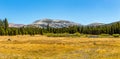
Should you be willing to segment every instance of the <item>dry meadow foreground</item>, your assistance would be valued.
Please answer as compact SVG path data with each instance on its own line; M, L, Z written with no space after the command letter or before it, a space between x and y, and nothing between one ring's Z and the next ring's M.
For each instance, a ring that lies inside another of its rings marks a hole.
M74 38L70 37L50 37L35 35L37 36L0 36L0 59L119 59L120 57L120 38L83 38L75 37L77 38L73 37ZM9 39L11 40L8 40Z

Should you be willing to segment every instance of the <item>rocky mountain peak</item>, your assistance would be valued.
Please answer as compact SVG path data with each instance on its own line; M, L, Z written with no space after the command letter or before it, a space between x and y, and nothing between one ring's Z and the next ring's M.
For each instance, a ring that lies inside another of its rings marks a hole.
M65 20L52 19L40 19L42 20L38 20L32 23L31 25L33 26L33 25L37 27L42 27L42 28L47 26L49 24L50 27L57 28L61 28L70 26L79 25L79 24Z

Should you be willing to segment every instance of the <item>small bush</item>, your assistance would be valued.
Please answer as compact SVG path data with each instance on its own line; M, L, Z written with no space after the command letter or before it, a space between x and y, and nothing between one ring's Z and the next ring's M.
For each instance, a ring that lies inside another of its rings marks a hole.
M56 34L52 33L47 33L49 34L45 34L49 37L80 37L80 33L71 34L67 33L62 33L64 34L60 33Z
M66 32L65 34L60 34L48 33L50 34L45 34L49 37L66 37L67 36Z
M106 34L101 34L100 37L110 37L112 35Z
M101 36L111 36L108 34L101 34Z
M78 33L74 33L74 35L79 37L80 35L80 33L76 32Z
M120 35L120 34L114 34L111 36L115 37L119 37Z

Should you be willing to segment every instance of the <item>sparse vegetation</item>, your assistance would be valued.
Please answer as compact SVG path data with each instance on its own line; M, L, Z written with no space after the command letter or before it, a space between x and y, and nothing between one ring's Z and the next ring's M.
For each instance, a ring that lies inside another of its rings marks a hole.
M70 33L60 33L56 34L52 33L46 33L45 35L49 37L80 37L81 36L80 33L68 34Z
M26 35L24 36L1 36L0 39L0 59L119 59L120 57L120 38L87 38L71 37L49 37L37 35L33 36ZM7 41L8 39L12 39L12 41Z
M120 35L120 34L113 34L114 37L119 37Z
M99 35L101 38L112 37L111 35L107 34L103 34Z

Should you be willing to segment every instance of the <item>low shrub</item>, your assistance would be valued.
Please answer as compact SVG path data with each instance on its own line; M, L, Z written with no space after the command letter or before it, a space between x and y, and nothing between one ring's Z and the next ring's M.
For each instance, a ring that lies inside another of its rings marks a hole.
M80 33L68 34L70 33L62 33L64 34L60 33L56 34L52 33L48 33L47 35L46 33L46 36L51 37L80 37Z
M102 34L98 36L102 37L110 37L112 35L106 34Z
M81 35L81 34L77 32L78 33L74 33L74 35L80 37Z
M66 37L67 36L66 32L65 34L60 34L48 33L49 34L45 34L49 37Z
M119 37L120 35L120 34L114 34L111 36L115 37Z

